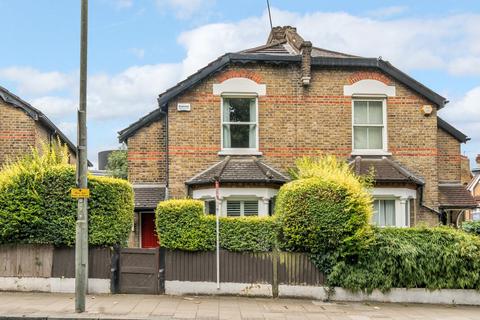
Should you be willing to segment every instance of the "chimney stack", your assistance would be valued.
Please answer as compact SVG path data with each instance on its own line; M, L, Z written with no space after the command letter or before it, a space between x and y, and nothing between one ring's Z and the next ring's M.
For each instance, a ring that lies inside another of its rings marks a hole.
M302 78L301 78L303 86L307 86L310 84L311 76L311 59L312 43L309 41L303 41L301 48L302 60L301 64Z

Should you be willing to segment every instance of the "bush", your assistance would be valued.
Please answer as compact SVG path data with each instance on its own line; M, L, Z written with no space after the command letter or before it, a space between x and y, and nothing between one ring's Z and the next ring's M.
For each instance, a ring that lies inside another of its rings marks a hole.
M159 203L156 213L156 224L160 242L162 246L171 249L175 249L191 251L204 251L215 250L216 245L215 222L215 216L206 216L204 213L204 203L198 200L184 199L179 200L168 200ZM249 217L240 217L236 218L226 217L220 218L220 244L222 248L233 251L270 251L275 246L276 232L275 221L271 218Z
M297 169L293 171L293 177L299 179L283 185L279 191L276 208L280 230L280 244L283 249L290 251L298 251L314 253L327 253L336 250L339 246L354 247L366 245L369 239L370 227L369 223L372 212L372 199L367 189L368 183L364 180L354 175L347 163L339 161L334 157L326 157L316 161L306 158L297 161Z
M469 233L473 233L479 235L480 235L480 221L466 221L462 223L462 229L467 232Z
M369 292L376 288L386 291L393 287L443 289L480 289L480 238L473 236L461 231L446 227L436 228L375 228L375 241L368 247L360 251L354 256L349 256L336 262L327 278L329 286L338 286L355 290L365 290Z
M12 164L7 165L0 173L0 243L22 243L63 245L72 246L75 242L75 227L77 212L77 200L70 198L70 190L75 187L76 176L74 167L66 164L67 158L54 150L47 147L41 156L36 150L33 155ZM128 237L133 220L133 191L129 183L123 180L111 178L89 176L89 187L91 194L89 201L89 245L103 245L124 244Z

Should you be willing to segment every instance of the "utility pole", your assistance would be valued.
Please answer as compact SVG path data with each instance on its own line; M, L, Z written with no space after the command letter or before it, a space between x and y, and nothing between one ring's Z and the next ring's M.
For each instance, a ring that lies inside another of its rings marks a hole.
M88 28L88 0L81 0L81 25L80 66L80 87L78 117L77 144L77 193L78 203L76 229L75 256L75 310L79 313L85 311L85 304L88 282L88 199L89 193L87 187L87 172L88 168L87 157L87 128L86 124L87 90L87 50ZM74 196L74 190L72 190L72 196Z

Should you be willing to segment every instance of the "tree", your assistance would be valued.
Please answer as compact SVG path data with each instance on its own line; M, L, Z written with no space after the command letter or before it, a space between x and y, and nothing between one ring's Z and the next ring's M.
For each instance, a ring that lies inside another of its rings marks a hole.
M118 150L111 152L108 158L107 171L110 175L114 177L123 179L127 179L128 175L128 171L127 150L123 147Z

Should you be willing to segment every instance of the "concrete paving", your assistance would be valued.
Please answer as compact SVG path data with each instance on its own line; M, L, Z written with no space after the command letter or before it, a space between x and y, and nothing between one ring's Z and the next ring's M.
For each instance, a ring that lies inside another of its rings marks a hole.
M321 301L297 299L278 299L237 297L189 296L114 295L87 296L87 312L80 314L74 313L74 296L70 294L26 293L12 293L0 292L0 319L151 319L290 319L327 320L342 319L355 320L418 319L437 320L442 319L469 320L480 319L480 307L468 306L409 304L355 303L330 303Z

